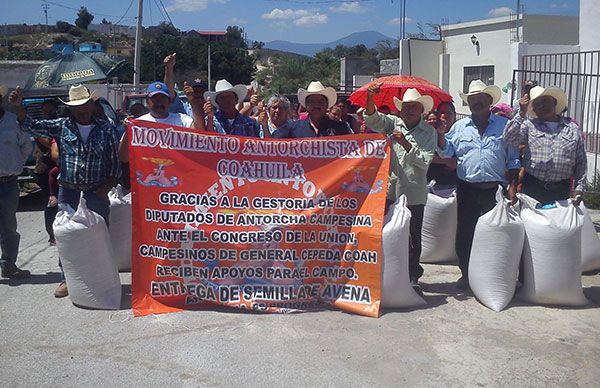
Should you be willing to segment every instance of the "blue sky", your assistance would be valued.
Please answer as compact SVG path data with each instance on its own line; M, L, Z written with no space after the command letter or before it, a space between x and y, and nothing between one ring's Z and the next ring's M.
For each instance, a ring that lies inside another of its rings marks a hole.
M332 41L358 31L375 30L391 37L399 37L400 0L364 0L360 1L326 0L144 0L144 25L156 24L167 19L160 7L161 1L174 24L182 30L224 30L229 24L244 27L249 39L267 41L279 39L305 43L318 43ZM407 0L407 32L415 32L417 23L435 22L439 24L444 18L451 23L505 15L516 8L518 1L464 0ZM77 8L84 4L96 17L94 22L100 22L103 17L115 23L123 17L120 24L134 25L137 11L137 0L49 0L48 11L49 23L53 24L58 20L74 21ZM43 0L25 0L13 1L3 0L0 23L44 23ZM526 13L541 14L579 15L579 0L522 0Z

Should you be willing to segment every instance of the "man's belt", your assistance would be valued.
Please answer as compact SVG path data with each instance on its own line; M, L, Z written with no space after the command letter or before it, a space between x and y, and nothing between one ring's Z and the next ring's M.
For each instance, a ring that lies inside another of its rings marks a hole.
M75 190L80 191L89 191L97 188L100 184L96 183L92 184L75 184L63 181L59 181L59 185L67 189Z
M17 179L17 175L10 175L6 176L1 176L0 179L0 184L7 183L13 181Z
M458 181L468 187L478 189L496 189L500 185L504 186L505 185L501 182L493 181L495 182L469 182L458 179L460 180Z
M570 180L568 179L557 181L543 181L528 173L526 173L524 179L523 184L531 184L538 187L548 191L563 190L569 188L570 184Z

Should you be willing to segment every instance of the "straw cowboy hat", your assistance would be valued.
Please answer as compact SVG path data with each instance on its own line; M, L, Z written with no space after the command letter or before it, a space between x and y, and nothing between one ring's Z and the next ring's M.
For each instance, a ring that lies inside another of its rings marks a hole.
M462 100L467 103L468 96L483 93L490 95L492 98L492 105L494 105L500 100L502 93L501 89L497 86L493 85L488 86L481 80L477 79L472 81L469 86L468 93L464 93L459 90L459 95Z
M309 85L307 89L299 88L297 94L299 103L304 107L306 106L306 98L311 95L321 95L326 97L328 101L328 108L331 108L336 103L337 99L337 94L334 88L330 87L325 87L318 81L312 81Z
M405 92L401 100L396 97L393 97L393 101L396 108L400 111L402 108L403 103L410 102L417 102L421 104L424 108L424 112L428 112L432 110L434 103L433 98L428 95L421 95L417 89L413 88L408 88Z
M2 85L0 85L0 96L2 97L6 96L8 92L8 88L6 86Z
M83 105L91 100L95 101L100 97L96 95L96 91L92 91L91 95L89 89L84 86L80 84L78 85L74 85L70 87L69 92L69 101L63 101L61 98L61 102L69 106L79 106Z
M216 82L215 91L206 91L203 96L206 101L209 97L212 103L212 104L218 108L217 99L217 95L227 92L232 92L236 94L239 102L244 100L247 94L247 90L246 85L240 84L233 86L231 83L224 79L222 79Z
M564 91L558 87L552 86L545 88L538 86L534 86L530 91L530 101L528 109L528 115L535 118L537 116L533 110L532 105L535 99L544 96L550 96L554 98L557 102L555 112L558 115L562 113L565 109L567 105L567 97Z

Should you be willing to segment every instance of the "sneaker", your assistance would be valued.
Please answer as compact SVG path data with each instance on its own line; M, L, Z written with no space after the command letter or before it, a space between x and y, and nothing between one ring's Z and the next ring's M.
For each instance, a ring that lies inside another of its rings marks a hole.
M67 285L65 281L62 281L55 290L54 292L54 296L57 298L62 298L68 296L68 290Z
M461 290L469 290L470 288L469 282L468 280L468 276L463 275L462 277L457 280L456 285L457 288Z
M56 240L54 239L49 239L48 242L50 246L56 246Z
M30 271L20 269L16 267L14 269L10 270L2 270L1 273L1 277L5 278L14 279L22 279L29 278L31 275Z
M419 284L418 280L416 280L414 279L410 281L411 286L413 289L419 296L423 296L423 292L421 287Z

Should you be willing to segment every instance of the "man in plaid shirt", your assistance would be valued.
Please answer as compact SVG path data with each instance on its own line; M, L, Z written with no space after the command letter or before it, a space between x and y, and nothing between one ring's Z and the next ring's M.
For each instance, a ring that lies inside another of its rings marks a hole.
M36 137L55 138L59 145L60 168L58 201L74 209L78 208L81 193L83 193L88 208L102 216L108 225L109 205L108 192L116 183L121 173L118 151L118 138L116 129L112 123L96 116L97 108L94 93L90 94L89 90L82 85L73 85L69 91L69 101L64 102L70 108L70 117L51 120L34 120L27 116L22 104L22 93L19 87L11 94L10 100L18 109L18 119L22 126ZM69 295L64 279L54 293L57 298Z
M571 196L574 200L574 204L579 205L586 184L587 166L586 153L581 131L578 125L568 117L560 116L566 107L567 100L566 93L557 87L544 88L540 86L536 86L520 100L520 111L509 123L505 129L504 137L507 142L516 146L524 144L525 148L523 163L525 170L522 192L543 203L566 199ZM574 189L571 194L570 178L574 178Z

